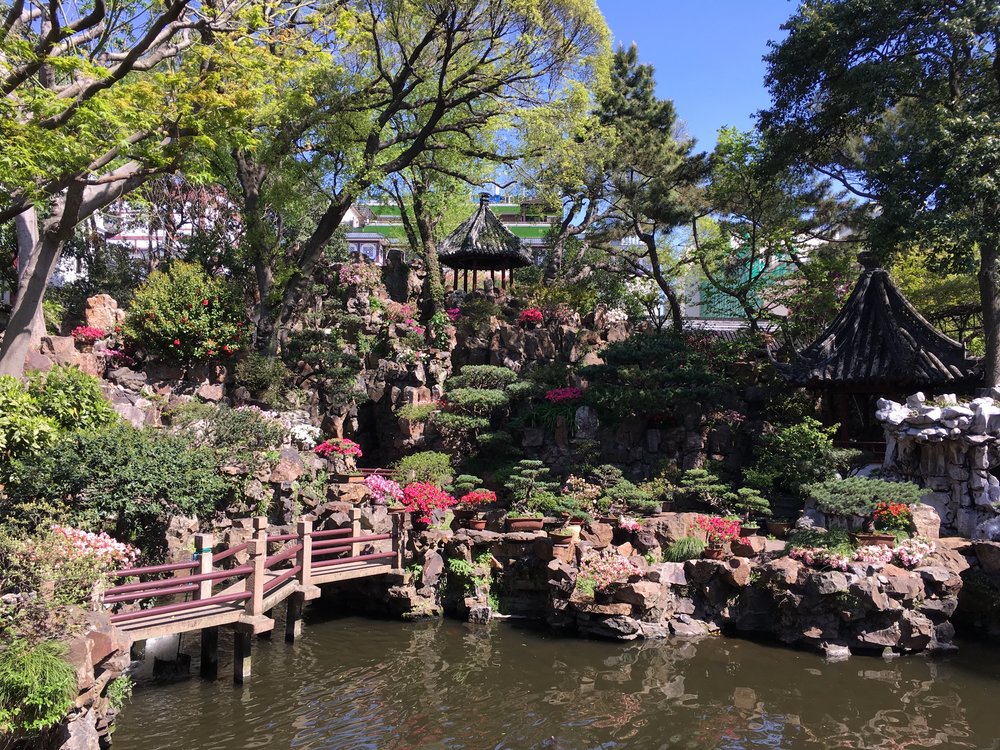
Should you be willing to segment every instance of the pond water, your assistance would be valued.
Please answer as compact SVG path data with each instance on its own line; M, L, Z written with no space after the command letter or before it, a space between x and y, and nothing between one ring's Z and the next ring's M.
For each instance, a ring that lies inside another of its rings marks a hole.
M935 658L913 657L888 661L873 657L854 657L842 663L827 663L814 654L728 638L624 644L562 638L507 622L476 626L450 621L409 624L352 618L330 619L314 612L294 646L280 640L254 643L253 682L234 688L224 653L218 682L189 679L167 684L139 684L114 736L114 750L234 750L246 748L295 748L301 750L521 749L770 748L1000 748L1000 651L968 642L958 654Z

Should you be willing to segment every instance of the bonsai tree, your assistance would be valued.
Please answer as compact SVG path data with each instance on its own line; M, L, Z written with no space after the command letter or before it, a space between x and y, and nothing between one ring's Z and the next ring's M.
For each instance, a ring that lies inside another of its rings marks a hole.
M770 516L771 510L769 501L756 489L744 487L736 490L734 499L732 503L732 511L746 522L752 517L763 518Z
M554 497L557 483L552 480L550 471L541 460L525 459L518 462L504 483L505 488L512 499L512 511L516 514L525 515L532 514L537 515L541 508L537 507L540 500L548 502Z
M919 502L924 491L913 483L905 482L893 482L877 478L851 477L846 479L832 480L807 485L805 489L811 499L815 502L817 509L829 515L846 519L859 516L864 517L868 526L874 528L874 520L873 516L877 506L893 504L908 505Z

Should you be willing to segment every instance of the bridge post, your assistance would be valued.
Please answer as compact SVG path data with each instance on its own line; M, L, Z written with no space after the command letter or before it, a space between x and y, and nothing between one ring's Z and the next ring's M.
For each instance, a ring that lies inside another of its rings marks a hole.
M392 525L392 551L396 554L393 567L397 570L403 570L404 530L404 522L403 513L399 512L391 513Z
M261 535L258 523L259 519L254 519L255 533L254 538L248 543L249 563L253 568L246 578L246 591L252 595L244 602L246 623L238 623L234 629L234 683L243 684L252 674L252 645L255 628L252 623L257 619L264 619L263 604L263 588L265 579L267 546L266 537ZM266 518L262 533L266 535Z
M251 656L253 635L253 631L237 627L234 631L234 682L237 684L242 684L251 676L252 668L252 661Z
M218 626L200 629L200 664L199 673L202 678L212 680L216 679L218 675ZM194 538L195 550L199 562L198 573L204 574L213 572L213 554L214 538L212 534L196 534ZM194 592L193 599L198 600L207 599L212 596L213 581L200 581L198 591Z
M311 585L312 549L312 540L313 520L302 520L298 522L297 533L302 545L301 549L298 553L296 563L300 569L298 581L301 590Z
M292 594L287 600L285 638L286 642L293 643L297 637L301 635L302 629L301 617L308 591L313 588L311 572L312 562L312 536L313 520L299 520L297 527L298 539L302 546L297 555L296 564L300 569L298 576L299 590Z
M350 509L350 515L352 527L351 532L352 537L357 537L361 535L361 510L359 506L355 506ZM353 542L351 548L351 556L354 557L360 555L363 547L362 543Z
M252 567L252 571L246 577L246 591L252 595L246 600L245 611L247 616L264 616L263 605L263 591L266 569L266 556L267 542L259 538L255 538L247 544L250 555L249 563Z

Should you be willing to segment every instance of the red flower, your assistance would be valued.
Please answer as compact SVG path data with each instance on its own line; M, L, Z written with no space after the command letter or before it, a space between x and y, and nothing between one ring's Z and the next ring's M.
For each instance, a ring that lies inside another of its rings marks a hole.
M173 342L173 345L176 346L180 346L181 343L179 339L175 339Z
M207 306L209 305L209 301L207 298L202 301L203 306Z

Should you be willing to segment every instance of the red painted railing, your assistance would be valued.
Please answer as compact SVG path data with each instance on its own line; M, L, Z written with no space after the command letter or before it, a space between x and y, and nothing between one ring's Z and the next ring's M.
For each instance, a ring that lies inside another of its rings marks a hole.
M248 615L263 615L264 599L291 582L296 585L288 593L312 585L313 570L326 574L338 566L392 560L397 568L402 564L402 516L393 514L393 532L388 534L361 534L360 509L354 508L351 513L351 527L313 531L311 521L300 522L295 532L268 536L266 518L254 518L253 539L214 553L212 534L195 535L196 557L193 561L126 569L111 574L118 579L170 575L152 580L125 582L104 591L104 605L148 603L154 606L111 614L112 623L125 623L224 604L240 608ZM218 568L219 563L245 551L249 558L246 563L229 569ZM365 551L365 546L384 541L392 541L392 552ZM191 600L177 603L155 603L158 598L190 595ZM213 593L213 586L230 582L222 593ZM267 555L268 545L285 544L271 555Z

